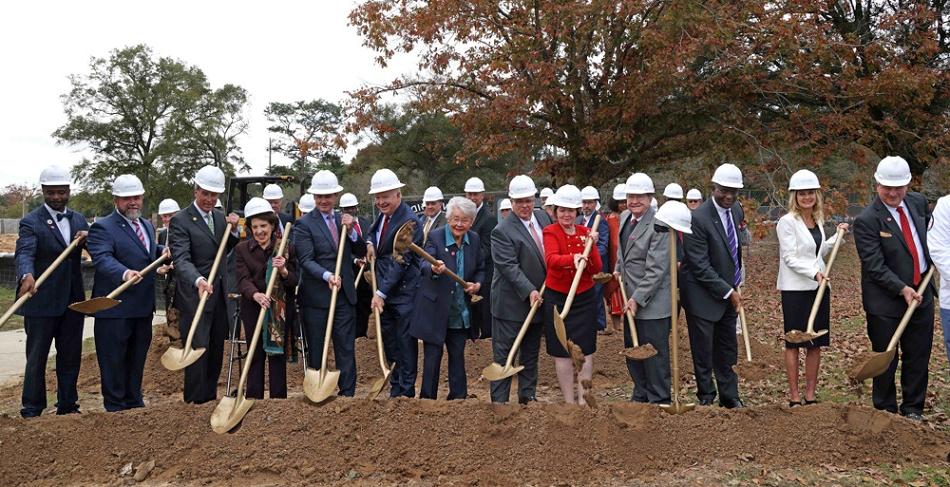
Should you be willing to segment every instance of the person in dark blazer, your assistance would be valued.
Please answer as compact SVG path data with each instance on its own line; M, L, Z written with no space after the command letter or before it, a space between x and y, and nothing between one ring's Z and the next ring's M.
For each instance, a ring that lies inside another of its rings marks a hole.
M240 295L240 312L248 344L254 332L261 308L269 308L271 323L264 322L262 332L265 336L270 336L269 326L274 325L279 327L281 319L285 327L276 331L282 332L284 342L294 339L286 327L288 312L292 303L287 301L287 292L295 288L298 281L293 244L288 243L283 256L274 256L280 244L274 229L279 221L268 202L260 198L251 198L245 206L244 213L246 226L251 233L253 239L241 241L234 249L236 269L237 288ZM268 353L266 357L270 398L287 398L286 359L282 353ZM265 367L265 357L264 340L259 340L257 349L251 362L245 366L249 367L246 396L250 398L263 399ZM267 296L269 266L271 272L277 272L278 277L271 298ZM274 307L274 300L283 293L283 317L273 315L280 312L281 305Z
M442 192L438 187L432 186L425 190L423 197L423 205L424 203L423 213L419 218L423 226L423 244L427 241L428 235L431 230L444 226L446 223L446 213L444 210L444 197Z
M355 313L355 320L356 338L367 337L368 324L371 313L370 305L372 298L372 287L370 282L361 276L356 276L362 267L364 273L369 271L369 267L365 257L353 257L353 264L354 280L356 284L356 295L357 299ZM339 206L342 213L349 214L354 218L354 228L361 242L366 242L366 237L365 233L373 226L371 221L359 215L358 201L355 195L351 193L344 193L340 198Z
M399 228L411 221L416 223L412 241L418 245L422 244L422 232L421 225L412 211L402 200L401 189L404 185L390 169L380 169L372 176L370 194L374 195L375 204L380 213L367 235L368 259L376 258L377 291L371 302L371 306L380 311L384 347L387 363L395 362L395 367L390 376L390 397L414 397L418 357L418 341L410 335L409 328L414 300L419 285L420 267L418 256L410 250L398 255L394 253L394 237Z
M95 314L95 341L101 380L101 391L105 410L111 412L143 407L142 385L145 363L152 336L152 321L155 308L155 274L140 275L139 270L143 269L167 251L164 246L155 241L154 229L149 221L141 216L145 191L140 180L135 175L120 175L113 182L112 191L115 210L109 216L97 220L90 228L87 244L95 269L92 297L106 296L126 281L139 280L119 296L120 304Z
M464 190L467 198L474 202L477 208L477 213L472 229L480 237L482 258L486 266L486 282L491 282L494 268L491 253L491 234L498 222L497 218L485 202L485 186L481 179L474 177L467 180ZM472 305L473 321L478 325L480 338L491 338L492 324L490 305L491 299L491 286L483 286L479 293L484 299Z
M495 269L491 283L492 345L494 363L504 364L515 339L533 303L541 300L541 291L546 275L543 244L543 229L552 223L547 213L542 210L534 210L536 187L531 178L525 175L514 176L509 184L508 195L512 202L512 213L500 222L492 232L492 258ZM538 362L541 339L544 330L543 313L539 311L535 315L525 334L519 349L519 363L525 368L518 373L518 403L525 404L536 399L536 388L538 376ZM510 395L511 377L490 383L491 401L497 403L507 403Z
M438 389L443 351L448 350L448 400L465 399L468 395L464 356L466 339L474 339L476 331L471 322L470 304L471 296L477 293L484 279L484 264L481 258L478 235L470 230L476 211L474 203L464 197L454 197L449 201L446 211L448 224L431 230L425 248L427 252L438 260L439 265L432 265L427 261L421 261L420 289L416 296L413 316L410 325L410 335L424 342L423 374L419 398L436 399ZM447 268L468 283L464 287L444 274Z
M295 219L293 215L281 211L283 202L284 194L281 187L276 184L267 184L263 190L263 197L270 205L275 214L278 216L279 224L274 232L277 239L281 238L281 233L286 223L294 223ZM251 238L250 233L247 238Z
M683 277L680 286L683 304L686 314L692 355L700 405L712 405L718 391L720 405L727 408L743 407L738 390L738 378L733 368L737 361L736 325L741 298L738 288L741 284L742 256L737 234L739 223L745 218L739 206L735 205L738 189L742 188L742 175L740 170L732 164L723 164L716 170L712 179L714 186L712 197L692 212L692 233L684 236L685 256L681 271Z
M193 342L193 348L206 348L206 352L194 363L185 368L183 397L185 402L198 404L214 400L217 396L217 384L222 365L224 342L227 334L228 320L224 275L226 267L224 256L212 283L207 280L221 239L226 239L226 251L231 250L239 241L237 230L238 217L234 212L226 216L220 211L213 209L219 194L225 190L225 177L221 170L213 166L204 166L195 174L194 203L178 212L171 221L169 239L176 272L176 294L175 301L180 313L179 323L181 336L186 338L202 294L209 293ZM233 225L230 235L225 235L226 223Z
M81 270L82 245L75 249L37 290L35 283L39 277L68 246L74 239L86 237L88 226L83 215L66 208L70 197L71 182L67 169L53 165L41 171L40 181L44 204L21 219L15 250L16 277L18 285L17 297L31 292L33 296L16 312L24 318L24 330L26 334L26 364L23 384L21 416L26 418L39 416L47 406L45 377L50 346L56 340L57 414L79 413L77 386L81 357L83 316L69 309L67 305L85 299Z
M169 259L158 269L157 283L162 283L158 286L163 290L165 314L165 325L161 328L162 332L173 340L180 339L179 324L179 313L174 303L175 289L175 276L173 260ZM169 239L169 226L173 217L181 210L178 204L174 199L167 198L159 202L158 213L162 223L162 229L158 231L157 242L170 250Z
M896 357L886 372L872 379L872 399L874 408L902 415L913 420L921 421L928 385L928 367L933 339L935 286L933 280L921 295L916 290L931 264L927 240L927 233L931 217L925 196L908 192L911 175L907 162L899 157L886 157L881 160L875 173L877 198L855 218L853 230L855 242L861 263L862 302L866 313L868 334L875 352L881 352L885 350L902 316L914 300L920 304L912 316L899 342L899 356L902 363L901 378L902 401L898 407L896 395L895 376L898 361Z
M333 286L339 289L334 316L332 339L335 365L340 372L339 382L339 395L352 397L355 393L356 379L355 339L356 335L355 308L357 303L353 269L351 263L353 258L365 256L366 243L358 238L352 215L334 212L339 194L343 189L338 183L336 175L327 170L321 170L314 175L308 192L314 195L316 208L298 221L294 231L294 241L302 277L299 297L308 348L307 353L308 367L315 370L320 368ZM344 245L340 276L335 275L336 258L340 244Z
M582 196L582 207L577 218L577 223L592 229L595 218L600 206L599 193L593 186L586 186L581 190ZM613 272L607 265L609 261L607 254L609 243L609 226L606 219L602 218L597 229L599 236L596 246L596 250L600 255L605 267L597 272ZM606 334L611 334L612 330L606 327L606 311L602 304L597 310L597 329ZM595 291L602 303L604 295L604 285L595 282Z

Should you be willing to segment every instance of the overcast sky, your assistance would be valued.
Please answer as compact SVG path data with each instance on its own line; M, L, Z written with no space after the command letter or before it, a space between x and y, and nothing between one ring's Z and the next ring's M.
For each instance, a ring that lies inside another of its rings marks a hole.
M263 174L266 168L268 135L263 109L270 102L314 99L341 100L346 91L365 83L380 84L413 67L413 60L407 57L394 61L385 71L373 63L373 52L363 47L347 16L356 1L333 0L246 2L165 0L157 2L111 1L29 1L5 2L0 29L0 62L5 75L0 77L0 185L29 182L36 183L43 167L52 163L74 166L84 155L76 148L57 144L50 134L65 122L60 96L69 89L68 74L87 73L90 57L107 57L112 49L142 43L149 45L156 56L169 56L201 68L214 88L230 82L248 90L249 132L239 141L246 159L252 166L251 174Z

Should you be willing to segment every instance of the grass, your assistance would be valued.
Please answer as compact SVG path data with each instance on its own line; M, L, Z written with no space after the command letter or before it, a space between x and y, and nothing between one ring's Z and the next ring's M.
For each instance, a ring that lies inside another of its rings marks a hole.
M15 293L15 289L4 287L0 287L0 310L5 311L12 305L16 298ZM9 320L0 327L0 331L14 330L23 328L23 319L21 316L13 315Z

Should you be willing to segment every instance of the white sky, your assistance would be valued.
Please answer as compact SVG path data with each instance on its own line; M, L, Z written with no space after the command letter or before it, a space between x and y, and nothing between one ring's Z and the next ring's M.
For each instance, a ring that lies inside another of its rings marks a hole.
M5 73L0 78L0 187L13 183L36 183L43 167L52 163L74 166L84 155L76 148L57 144L50 134L65 122L60 96L69 90L68 74L87 73L90 57L107 57L112 49L143 43L151 47L155 56L169 56L203 69L213 88L231 82L248 90L248 133L239 141L245 158L252 166L251 174L264 174L267 165L268 125L262 111L269 102L321 99L341 101L347 91L366 83L381 84L414 67L414 61L407 56L396 60L385 71L373 63L374 53L365 47L346 17L356 2L351 0L333 0L246 2L199 0L164 0L157 2L113 1L65 1L33 0L6 2L0 22L0 65ZM283 161L276 153L273 162ZM350 149L346 161L355 152Z

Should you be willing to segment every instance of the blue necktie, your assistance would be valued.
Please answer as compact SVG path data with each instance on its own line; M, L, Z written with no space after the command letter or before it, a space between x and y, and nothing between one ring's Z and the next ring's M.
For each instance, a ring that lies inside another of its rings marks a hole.
M731 209L726 209L727 235L728 243L732 259L735 267L734 282L734 286L738 287L741 280L741 269L739 264L737 238L732 218Z

